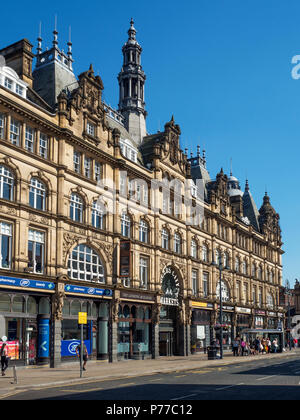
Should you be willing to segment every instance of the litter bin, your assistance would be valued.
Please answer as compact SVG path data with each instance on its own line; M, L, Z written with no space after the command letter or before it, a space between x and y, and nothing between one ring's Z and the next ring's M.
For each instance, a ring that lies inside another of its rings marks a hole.
M211 346L207 347L208 360L216 360L217 358L217 350L218 350L216 346Z

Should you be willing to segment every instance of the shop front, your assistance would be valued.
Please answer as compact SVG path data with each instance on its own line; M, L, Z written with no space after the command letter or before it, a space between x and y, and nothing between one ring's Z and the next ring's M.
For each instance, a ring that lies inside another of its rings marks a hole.
M223 334L223 349L226 350L231 350L232 346L232 342L234 338L235 331L234 324L233 319L234 321L234 307L228 306L224 306L223 304L222 313L222 322L220 326L220 319L219 312L217 319L218 319L217 323L215 326L216 341L219 345L221 338L221 328L222 326ZM219 304L218 306L218 312L220 309Z
M191 337L191 353L195 354L203 352L206 352L207 347L211 344L212 339L211 328L211 316L213 305L209 303L205 302L192 301L192 314Z
M49 362L50 336L51 294L54 293L54 283L48 282L8 277L0 276L0 337L6 337L10 359L18 365L29 365L47 363Z
M152 357L152 306L154 302L154 296L150 294L126 291L121 291L120 294L121 303L119 304L118 319L117 356L118 360L135 359L148 359Z
M265 322L265 320L266 312L261 310L255 310L254 323L254 327L257 329L262 329L266 327Z
M78 323L78 312L87 312L87 323L83 328L83 338L88 352L91 358L104 360L109 358L109 322L110 304L112 297L112 291L108 289L89 288L84 286L66 285L65 290L66 297L64 300L62 325L61 326L61 356L62 360L71 360L76 358L76 347L80 344L81 334L80 326Z
M160 315L159 330L159 356L170 356L179 354L180 340L178 324L179 306L179 300L178 300L180 289L180 285L177 273L172 266L168 266L162 271L161 280L161 284L162 290Z
M243 328L244 329L253 327L252 326L252 319L251 310L250 308L236 307L236 335L237 337L241 337Z

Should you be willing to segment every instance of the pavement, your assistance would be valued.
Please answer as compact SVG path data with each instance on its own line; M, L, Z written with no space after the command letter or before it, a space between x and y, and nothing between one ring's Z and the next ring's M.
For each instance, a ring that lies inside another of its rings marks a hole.
M92 360L87 362L87 371L83 372L82 378L80 378L80 371L79 362L67 362L63 363L57 368L51 368L48 366L37 366L17 367L14 371L12 362L4 377L0 377L0 388L1 394L5 394L15 390L44 388L57 386L67 384L78 384L102 380L119 379L163 373L177 372L208 367L219 367L234 364L266 359L287 359L292 356L300 355L300 348L276 354L250 356L243 356L233 357L231 353L225 354L223 359L208 360L206 354L194 355L183 357L179 356L167 357L159 357L158 359L140 360L132 360L110 363L107 361L100 361Z

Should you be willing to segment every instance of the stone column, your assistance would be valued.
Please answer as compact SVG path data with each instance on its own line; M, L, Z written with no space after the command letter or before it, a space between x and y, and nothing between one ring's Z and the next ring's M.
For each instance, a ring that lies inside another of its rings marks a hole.
M52 297L52 311L51 322L50 345L50 368L57 368L61 363L61 342L62 336L61 338L62 324L62 312L65 295L64 288L64 283L57 282L55 294Z
M159 332L160 312L161 307L160 300L160 294L157 294L156 299L156 303L153 305L152 310L152 359L157 359L159 356Z
M111 314L109 326L109 345L108 349L109 353L109 362L112 363L117 362L118 344L118 315L120 300L120 291L115 289L114 294L114 298L111 303Z

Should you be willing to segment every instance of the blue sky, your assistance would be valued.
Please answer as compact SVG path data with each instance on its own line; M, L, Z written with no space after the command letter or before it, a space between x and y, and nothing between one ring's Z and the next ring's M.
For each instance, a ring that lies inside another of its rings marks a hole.
M208 168L213 179L222 166L229 174L231 157L234 176L238 177L243 187L248 176L251 191L259 209L266 189L271 199L271 203L280 215L285 254L283 258L283 279L288 278L292 284L299 275L298 237L300 233L298 217L300 204L298 163L300 148L300 81L292 78L292 57L300 54L300 33L299 28L300 0L281 1L277 0L188 0L184 1L174 0L88 2L84 11L82 1L75 0L25 3L17 0L12 7L19 12L12 14L10 5L1 8L1 47L27 37L35 46L40 20L42 24L43 48L51 46L55 15L57 14L59 47L67 50L69 25L72 29L74 68L76 75L88 69L90 62L103 80L105 101L116 108L118 103L118 87L117 76L122 64L121 48L126 41L130 18L134 17L137 38L143 48L142 63L146 76L145 98L148 113L147 130L152 133L163 127L173 114L182 131L181 145L195 152L197 144L206 149Z

